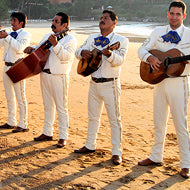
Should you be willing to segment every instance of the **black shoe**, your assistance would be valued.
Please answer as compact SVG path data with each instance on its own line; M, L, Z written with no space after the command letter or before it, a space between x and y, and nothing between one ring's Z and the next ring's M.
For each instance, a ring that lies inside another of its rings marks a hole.
M19 127L17 127L11 131L14 133L23 132L28 132L30 130L28 128L24 129L18 126Z
M91 150L84 146L81 148L73 151L76 153L90 153L95 152L95 150Z
M57 148L61 148L65 146L66 144L66 140L62 139L59 139L57 146Z
M117 165L121 164L122 160L122 157L118 155L113 155L111 159L113 163L113 164Z
M49 136L42 134L39 136L34 138L34 141L51 141L52 140L52 136Z
M0 125L0 129L11 129L16 128L16 126L12 126L6 123L2 125Z

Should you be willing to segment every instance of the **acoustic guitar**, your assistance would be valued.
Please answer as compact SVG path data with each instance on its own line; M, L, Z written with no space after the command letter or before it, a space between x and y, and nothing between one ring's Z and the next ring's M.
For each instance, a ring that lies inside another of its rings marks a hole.
M153 70L150 65L150 64L147 63L142 61L140 65L140 76L142 80L150 84L156 84L168 77L176 77L180 76L183 72L185 68L185 65L188 63L187 60L190 60L190 55L182 56L183 54L177 49L172 49L166 52L164 52L154 49L155 50L150 50L149 52L160 60L162 63L160 66L158 71Z
M43 69L45 65L47 60L50 53L50 51L49 49L51 46L50 42L47 39L41 46L35 50L30 54L24 58L16 62L15 65L10 68L6 73L9 76L13 83L15 83L27 78L31 77L40 73ZM70 28L66 28L66 29L62 31L55 34L53 35L58 36L59 36L68 31L69 29Z
M77 73L85 77L96 71L101 65L102 53L103 52L99 50L95 48L95 49L91 51L92 55L89 59L81 59L78 64L77 71ZM120 43L119 41L107 47L107 49L112 51L119 48L120 47Z

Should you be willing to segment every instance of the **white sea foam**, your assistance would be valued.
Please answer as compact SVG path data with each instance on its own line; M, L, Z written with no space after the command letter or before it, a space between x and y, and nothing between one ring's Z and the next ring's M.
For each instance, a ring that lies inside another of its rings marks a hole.
M156 26L160 26L159 25L158 23L148 23L128 22L121 22L119 21L115 29L115 32L125 34L123 35L136 36L136 35L139 36L145 37L150 35L150 34ZM90 22L84 21L78 21L80 22L73 21L75 22L71 22L71 28L77 32L78 33L85 33L87 34L99 32L99 30L98 21L88 21Z

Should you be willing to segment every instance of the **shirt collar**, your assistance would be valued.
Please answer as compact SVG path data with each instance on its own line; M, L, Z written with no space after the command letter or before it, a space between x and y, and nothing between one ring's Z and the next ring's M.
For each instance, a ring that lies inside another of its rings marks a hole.
M169 26L169 31L175 31L181 36L183 31L183 27L184 27L182 24L181 26L174 30Z
M105 37L110 39L112 36L112 34L115 32L112 32L106 36ZM100 35L101 36L102 36L101 32Z
M14 32L17 32L18 34L24 29L22 28L19 29Z

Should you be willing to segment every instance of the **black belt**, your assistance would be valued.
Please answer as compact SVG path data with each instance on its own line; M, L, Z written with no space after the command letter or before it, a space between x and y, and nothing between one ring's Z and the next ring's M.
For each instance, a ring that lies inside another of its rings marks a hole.
M112 81L116 80L118 78L96 78L92 77L92 80L97 83L100 83Z
M6 62L5 61L5 65L8 66L14 66L15 64L16 63Z
M46 73L51 74L51 73L50 69L43 69L42 71Z

